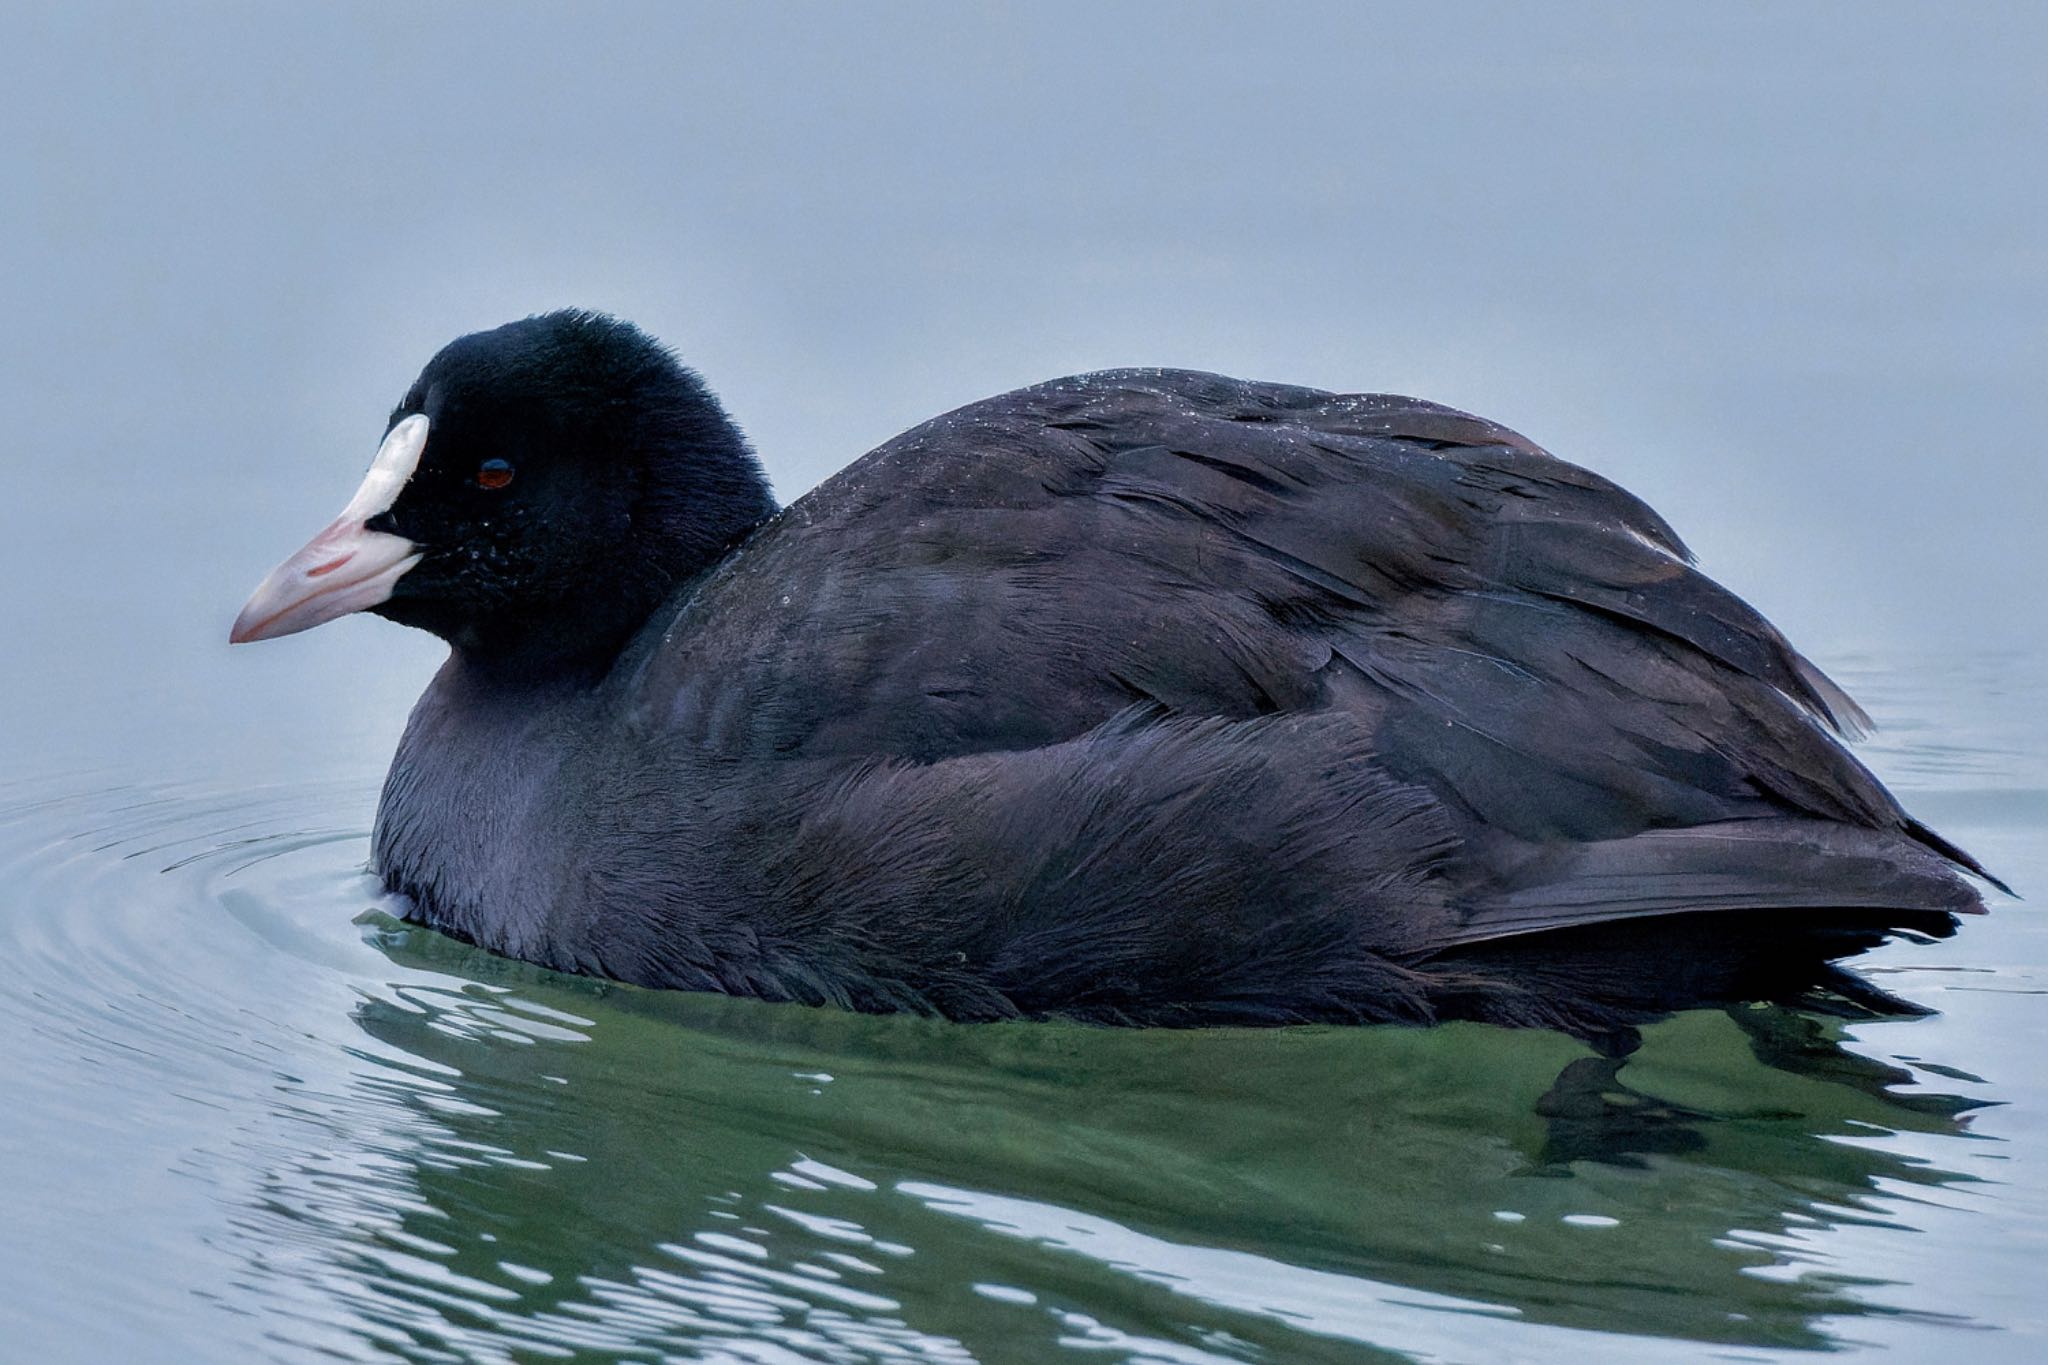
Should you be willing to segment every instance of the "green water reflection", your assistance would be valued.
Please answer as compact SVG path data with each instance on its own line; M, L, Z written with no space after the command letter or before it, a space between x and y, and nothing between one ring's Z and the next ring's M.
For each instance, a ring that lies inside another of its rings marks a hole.
M385 1138L368 1180L392 1189L390 1221L360 1231L352 1295L392 1348L426 1358L441 1350L710 1351L746 1338L804 1356L896 1354L1040 1359L1062 1343L1154 1358L1357 1358L1373 1349L1477 1349L1504 1326L1527 1348L1531 1325L1790 1349L1828 1346L1827 1320L1871 1310L1851 1285L1806 1260L1803 1231L1885 1217L1912 1188L1959 1179L1862 1141L1898 1132L1966 1135L1962 1101L1896 1088L1907 1074L1841 1048L1835 1026L1778 1010L1689 1014L1653 1028L1626 1063L1597 1058L1563 1036L1482 1028L1125 1032L1042 1025L970 1027L606 987L503 962L374 915L365 930L397 965L468 979L364 1001L357 1020L386 1060L364 1077L416 1122L413 1140ZM304 1215L288 1194L267 1215L286 1224Z

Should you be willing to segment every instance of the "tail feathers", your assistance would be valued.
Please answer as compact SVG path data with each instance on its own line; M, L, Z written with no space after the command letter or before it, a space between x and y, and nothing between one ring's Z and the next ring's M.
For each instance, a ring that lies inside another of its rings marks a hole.
M1820 820L1772 818L1718 822L1684 828L1652 830L1624 839L1595 842L1533 856L1488 894L1472 899L1437 947L1446 948L1636 919L1743 911L1770 912L1790 922L1806 912L1859 912L1863 922L1882 926L1892 914L1910 917L1983 913L1982 900L1951 860L1924 844L1887 832Z
M1830 1013L1891 1016L1926 1012L1833 965L1901 933L1932 939L1954 933L1955 916L1941 911L1805 911L1794 914L1747 910L1672 914L1551 931L1464 945L1418 965L1435 1018L1470 1018L1503 1025L1555 1028L1589 1040L1607 1037L1679 1010L1749 1002L1772 1002Z
M2017 897L2017 893L2004 881L1987 871L1977 859L1920 821L1908 818L1905 828L1909 835L1944 858L1958 865L2006 895Z
M1553 1027L1591 1038L1683 1008L1762 1000L1895 1015L1917 1009L1832 965L1899 935L1936 939L1953 934L1960 914L1982 913L1982 901L1954 864L1907 837L1820 821L1772 818L1658 831L1534 857L1508 885L1466 905L1460 922L1408 965L1423 977L1437 1017Z

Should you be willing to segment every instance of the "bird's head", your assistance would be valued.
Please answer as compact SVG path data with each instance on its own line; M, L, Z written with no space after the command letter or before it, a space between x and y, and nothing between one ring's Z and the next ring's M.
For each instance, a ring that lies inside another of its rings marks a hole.
M565 310L458 338L430 361L393 412L370 470L340 516L263 580L235 623L230 638L237 643L284 636L363 609L438 634L461 652L536 662L602 657L615 650L680 581L707 566L775 509L759 465L714 396L661 345L628 323L595 313Z

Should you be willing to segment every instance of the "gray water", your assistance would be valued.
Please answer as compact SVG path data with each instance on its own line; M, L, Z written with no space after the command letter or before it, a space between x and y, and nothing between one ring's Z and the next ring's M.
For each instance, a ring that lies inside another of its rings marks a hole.
M2048 920L2048 610L2043 604L2048 327L2042 11L1881 6L1060 7L361 8L46 6L0 14L0 959L0 1360L689 1359L1773 1359L1816 1350L2024 1361L2048 1355ZM1938 1014L1851 1025L1766 1010L1681 1015L1617 1069L1560 1036L1477 1028L1130 1034L1053 1026L972 1028L611 988L501 961L393 921L363 871L377 779L437 647L369 619L230 653L224 629L252 582L344 500L410 373L448 336L565 302L616 309L672 341L730 402L787 498L920 417L1009 385L1104 364L1159 363L1440 398L1492 415L1645 494L1727 581L1819 657L1880 722L1864 754L1912 807L2027 894L1939 945L1897 944L1863 960L1875 980Z

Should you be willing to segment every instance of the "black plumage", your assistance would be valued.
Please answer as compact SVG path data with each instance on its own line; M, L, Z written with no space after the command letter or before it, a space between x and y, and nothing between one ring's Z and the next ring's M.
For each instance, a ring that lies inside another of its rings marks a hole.
M413 715L383 793L375 865L427 923L511 956L637 983L977 1019L1051 1015L1150 1024L1473 1018L1593 1032L1694 1003L1861 990L1826 965L1899 931L1940 937L1980 905L1967 856L1911 818L1840 741L1861 713L1757 613L1699 572L1665 520L1626 492L1487 421L1413 398L1330 393L1173 370L1122 370L1065 378L970 405L904 433L775 515L752 455L703 386L637 331L592 314L552 314L460 340L434 359L392 420L423 412L432 423L418 471L373 526L418 542L423 556L374 610L437 631L455 648ZM493 454L519 471L497 502L464 483Z

